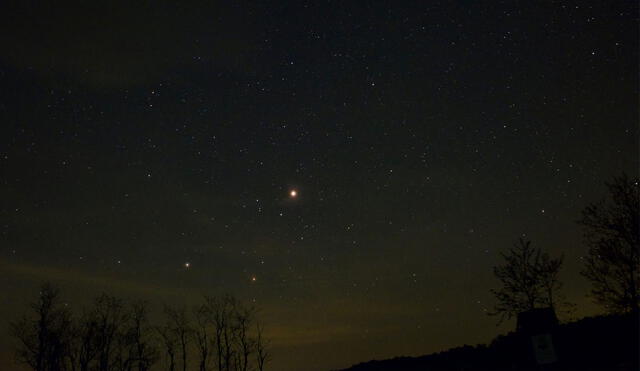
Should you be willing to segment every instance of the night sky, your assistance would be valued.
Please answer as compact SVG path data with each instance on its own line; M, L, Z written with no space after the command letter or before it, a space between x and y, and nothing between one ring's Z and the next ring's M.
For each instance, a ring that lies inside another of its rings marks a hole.
M7 322L20 316L45 279L59 286L71 306L79 308L100 292L150 300L156 313L163 303L191 306L202 295L229 292L258 306L273 348L272 370L328 370L375 358L425 354L460 345L486 342L514 327L513 320L496 328L496 318L487 316L494 303L488 289L496 285L491 268L501 262L499 253L523 235L554 255L565 253L564 294L577 305L577 318L601 311L585 297L590 284L578 274L586 250L577 221L584 206L607 195L604 182L623 172L638 175L638 3L634 1L388 1L287 1L189 2L185 1L77 2L6 1L0 7L0 365L11 362Z

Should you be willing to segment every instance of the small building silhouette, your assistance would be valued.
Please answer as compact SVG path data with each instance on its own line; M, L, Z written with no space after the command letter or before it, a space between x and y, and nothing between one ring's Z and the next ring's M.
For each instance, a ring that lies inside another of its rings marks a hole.
M558 321L555 312L552 308L535 308L518 314L517 323L517 331L523 338L528 339L526 348L530 349L529 351L535 361L539 365L555 364L558 360L556 351L554 345L553 335L558 327Z
M558 320L553 308L535 308L518 314L516 332L527 335L534 335L553 332L558 325Z

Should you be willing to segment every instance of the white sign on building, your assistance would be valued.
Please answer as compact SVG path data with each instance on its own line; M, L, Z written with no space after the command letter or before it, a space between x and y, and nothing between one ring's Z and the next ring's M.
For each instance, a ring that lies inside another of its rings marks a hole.
M541 365L546 364L555 363L557 359L553 345L552 338L550 334L539 334L531 337L532 343L534 349L534 353L537 363Z

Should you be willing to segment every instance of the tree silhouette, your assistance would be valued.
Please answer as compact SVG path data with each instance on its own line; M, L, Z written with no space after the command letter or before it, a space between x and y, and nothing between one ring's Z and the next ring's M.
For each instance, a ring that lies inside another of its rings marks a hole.
M265 365L270 359L270 354L268 350L268 343L265 339L263 335L264 330L262 325L260 323L256 323L256 359L257 367L258 371L264 371Z
M216 358L218 367L218 371L227 371L231 370L232 364L233 349L232 336L232 326L231 321L235 300L231 295L226 295L222 297L205 297L206 302L214 327Z
M96 298L92 309L87 319L93 324L95 324L94 338L93 340L96 347L98 364L96 368L99 371L109 371L114 369L121 368L123 361L123 344L122 339L124 335L124 327L129 319L125 306L122 300L114 296L103 294Z
M178 345L171 326L168 324L156 328L167 356L169 364L168 365L168 371L175 371L176 355Z
M235 369L239 371L248 371L250 364L250 356L253 352L255 347L255 339L249 334L254 317L255 309L244 305L238 301L234 301L235 304L232 318L233 322L232 332L233 334L234 344L236 348L235 354L236 358L235 363Z
M182 370L187 371L188 353L188 344L190 343L193 330L192 329L185 308L177 309L165 305L165 312L169 334L173 336L180 352L182 363Z
M36 371L55 371L69 369L69 342L71 338L69 331L71 324L71 313L59 303L59 290L47 282L41 286L38 299L30 305L33 312L32 316L24 316L17 321L10 324L10 332L19 342L16 351L16 356L19 361L26 364Z
M188 362L196 351L199 371L211 370L210 363L215 357L218 371L242 371L257 370L262 371L269 358L261 325L255 327L257 310L230 295L204 298L204 302L194 308L195 322L193 326L186 308L177 309L165 305L165 322L163 326L152 326L149 322L148 306L146 302L136 302L129 304L119 298L105 294L98 296L88 310L82 310L80 317L73 317L66 303L60 303L58 290L49 284L43 284L37 299L30 307L34 310L10 325L11 335L18 341L15 350L17 359L36 371L147 371L160 359L158 346L162 347L167 356L161 367L168 367L168 371L189 370Z
M88 371L91 363L96 359L99 351L96 340L97 324L96 320L90 314L84 313L80 319L75 323L72 330L74 342L71 348L73 356L74 363L78 365L79 371Z
M195 327L194 331L199 359L199 371L206 371L210 353L212 340L210 337L212 332L211 328L211 323L209 310L206 304L200 304L194 308Z
M589 247L588 254L585 258L585 266L582 273L592 284L591 295L596 303L603 305L610 312L638 312L640 296L639 288L640 280L640 253L639 182L637 177L632 179L624 174L614 178L612 182L606 183L611 199L588 205L582 212L582 219L578 221L584 228L585 241Z
M138 371L148 371L158 358L158 352L150 335L151 332L148 320L147 302L136 302L131 305L130 310L129 321L125 339L128 350L128 354L125 364L125 369L130 370L137 366Z
M552 258L540 249L532 246L530 241L521 238L505 253L500 253L505 261L504 265L494 267L494 274L502 284L502 288L490 290L498 301L490 315L500 315L499 323L516 315L521 312L540 307L550 307L555 308L561 284L558 276L564 257Z
M200 313L205 313L208 318L206 321L212 326L210 332L212 339L213 351L218 371L245 371L257 369L263 371L269 359L269 354L267 350L267 343L264 337L262 325L253 328L257 321L257 311L255 307L246 305L231 295L226 295L218 297L205 297L204 307L195 309Z

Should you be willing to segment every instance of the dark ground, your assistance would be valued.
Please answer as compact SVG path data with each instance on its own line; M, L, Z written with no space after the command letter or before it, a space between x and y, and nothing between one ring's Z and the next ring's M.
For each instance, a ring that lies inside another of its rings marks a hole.
M592 371L639 370L639 324L637 316L626 315L624 316L605 316L584 318L575 322L560 325L552 335L558 358L557 364L541 367L536 365L528 338L515 332L496 337L490 345L464 346L438 353L419 357L400 357L388 360L372 361L356 365L341 371L411 371L415 370L428 371L459 371L542 370L547 371L570 370Z

